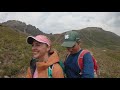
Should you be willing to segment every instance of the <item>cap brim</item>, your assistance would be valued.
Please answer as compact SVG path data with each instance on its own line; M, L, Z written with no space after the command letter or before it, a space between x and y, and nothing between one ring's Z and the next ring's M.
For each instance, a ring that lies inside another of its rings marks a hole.
M30 36L27 38L27 43L30 44L32 44L34 40L38 41L34 38L36 37Z
M73 47L75 45L76 41L65 41L67 42L62 42L64 43L60 46L67 47Z

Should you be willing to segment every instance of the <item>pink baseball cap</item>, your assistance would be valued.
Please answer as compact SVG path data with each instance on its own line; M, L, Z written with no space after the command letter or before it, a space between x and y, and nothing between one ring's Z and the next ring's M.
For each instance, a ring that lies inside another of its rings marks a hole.
M37 42L45 43L49 46L51 46L51 42L49 38L43 35L36 35L38 36L33 37L35 36L28 36L27 38L27 42L28 44L32 44L34 40L39 41Z

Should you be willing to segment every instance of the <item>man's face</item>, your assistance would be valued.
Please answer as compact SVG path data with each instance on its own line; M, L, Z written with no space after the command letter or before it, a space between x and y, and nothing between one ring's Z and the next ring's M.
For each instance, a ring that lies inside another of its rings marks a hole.
M78 52L80 48L79 44L78 43L74 43L76 44L72 47L67 47L68 52L70 52L70 54L74 54Z

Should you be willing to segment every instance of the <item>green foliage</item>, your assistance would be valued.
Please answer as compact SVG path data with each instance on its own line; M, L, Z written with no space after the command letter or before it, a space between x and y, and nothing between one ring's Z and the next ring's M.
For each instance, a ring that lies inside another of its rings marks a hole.
M2 77L6 75L11 76L15 76L19 73L17 72L20 72L22 68L26 68L25 69L27 68L30 57L29 58L30 53L30 49L31 50L29 46L27 45L26 40L26 36L28 36L22 33L18 32L16 32L16 31L6 27L0 27L0 33L1 31L0 36L1 40L0 45L0 61L1 63L0 68L2 72L0 72L0 76L2 76Z

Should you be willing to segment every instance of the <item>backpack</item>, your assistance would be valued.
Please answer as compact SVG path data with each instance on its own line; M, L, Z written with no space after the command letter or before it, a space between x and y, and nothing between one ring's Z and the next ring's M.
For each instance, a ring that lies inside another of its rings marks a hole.
M48 77L51 78L52 78L52 74L53 64L49 66L48 69ZM65 78L65 76L64 69L65 71L64 66L64 65L62 61L60 60L61 61L57 62L61 67L63 71L64 75Z
M79 54L78 59L78 64L81 70L83 69L83 56L90 51L86 50L81 50L83 51ZM94 77L97 78L99 74L98 65L96 60L94 56L92 54L92 58L94 65ZM82 74L81 72L80 74Z

